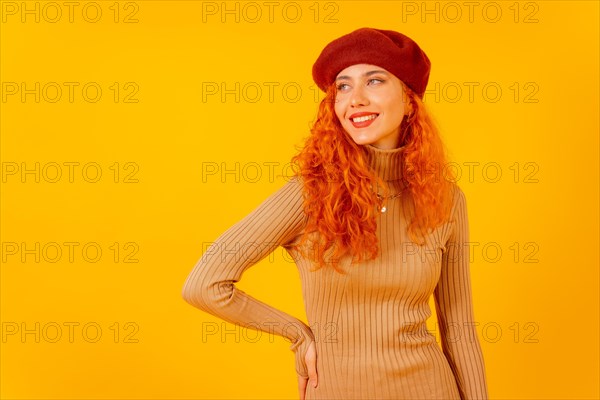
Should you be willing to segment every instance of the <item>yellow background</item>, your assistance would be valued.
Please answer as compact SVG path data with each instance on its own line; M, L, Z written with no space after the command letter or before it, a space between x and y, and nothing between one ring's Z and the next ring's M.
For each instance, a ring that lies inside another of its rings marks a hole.
M265 3L192 1L77 2L70 22L69 8L58 1L62 16L48 2L2 2L1 36L1 239L2 245L0 386L2 399L266 399L297 398L297 381L287 340L238 329L188 305L180 296L184 281L208 244L284 184L285 166L305 137L318 105L310 68L321 50L330 40L363 26L402 31L417 41L433 62L426 101L439 124L452 161L461 167L460 185L467 195L473 253L471 268L475 312L486 365L490 397L496 399L599 399L598 290L599 7L597 1L476 2L472 16L462 2L275 2L271 18ZM248 293L305 321L298 271L281 250L249 270L238 285ZM213 326L230 330L223 340L217 334L202 340L202 329ZM205 92L224 83L230 94ZM72 103L65 82L76 82ZM95 86L102 89L101 99L93 103ZM21 97L21 84L34 93ZM40 13L22 14L23 5ZM97 248L103 251L99 261L93 262ZM429 322L435 332L435 313ZM93 22L97 8L103 13Z

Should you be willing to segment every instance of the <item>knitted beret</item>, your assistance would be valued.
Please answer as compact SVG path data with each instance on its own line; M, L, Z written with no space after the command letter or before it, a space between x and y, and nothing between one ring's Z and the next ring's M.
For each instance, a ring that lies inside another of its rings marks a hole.
M401 33L389 30L382 30L371 28L361 28L334 40L324 48L313 66L312 71L313 80L321 90L326 91L327 87L334 82L338 73L349 66L357 64L370 64L379 66L390 72L403 82L421 98L423 97L429 78L431 64L429 58L413 40Z

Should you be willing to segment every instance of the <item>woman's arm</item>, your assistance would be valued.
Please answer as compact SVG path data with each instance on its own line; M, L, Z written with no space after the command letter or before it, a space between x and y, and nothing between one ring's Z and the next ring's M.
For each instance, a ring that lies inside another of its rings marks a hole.
M304 356L314 336L310 328L300 320L260 301L240 290L234 284L240 280L244 271L258 262L277 248L291 242L303 229L305 221L301 183L294 177L244 218L226 231L207 249L187 278L182 293L183 298L193 306L227 321L244 327L279 335L289 340L292 344L289 348L296 353L296 371L301 376L308 377Z
M462 400L488 399L488 396L483 356L479 340L476 333L470 281L469 238L469 227L465 195L459 187L455 185L453 211L454 221L451 226L451 232L442 258L441 275L434 293L434 297L442 347L444 353L454 374Z

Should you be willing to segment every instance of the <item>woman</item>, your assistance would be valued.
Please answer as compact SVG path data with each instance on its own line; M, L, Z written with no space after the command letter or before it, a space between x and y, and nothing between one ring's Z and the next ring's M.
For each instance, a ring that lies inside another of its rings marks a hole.
M469 271L468 224L465 195L443 169L446 162L442 141L422 101L430 71L430 60L414 41L398 32L363 27L328 43L313 66L313 79L326 94L305 147L292 159L298 166L297 175L242 220L221 235L200 260L186 281L182 295L188 303L230 322L285 337L293 344L300 399L484 399L488 398L482 349L475 333ZM298 266L309 325L252 297L235 287L245 270L280 246L286 248ZM425 326L431 312L428 302L433 293L442 348Z

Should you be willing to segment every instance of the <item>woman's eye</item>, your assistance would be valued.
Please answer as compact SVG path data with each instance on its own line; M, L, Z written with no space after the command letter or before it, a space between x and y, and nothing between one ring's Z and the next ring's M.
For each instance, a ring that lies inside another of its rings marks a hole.
M381 79L377 78L373 78L369 80L369 83L372 83L373 82L377 84L379 83L383 83L384 81Z
M346 89L348 85L344 83L341 83L337 85L337 89L338 91Z

